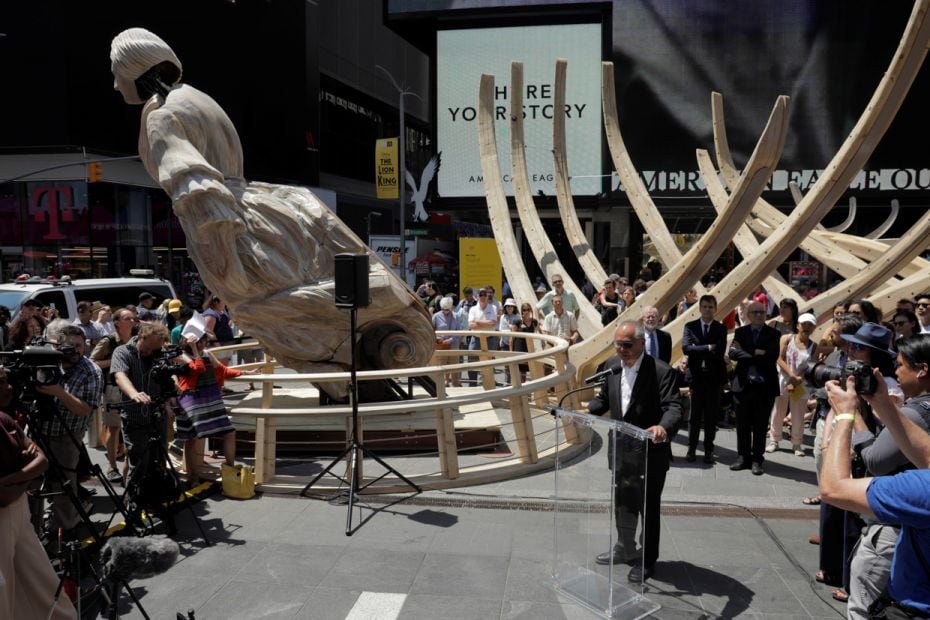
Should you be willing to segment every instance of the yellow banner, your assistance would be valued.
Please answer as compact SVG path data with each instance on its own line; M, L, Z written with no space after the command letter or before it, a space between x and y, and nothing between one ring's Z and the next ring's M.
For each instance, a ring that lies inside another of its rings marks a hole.
M399 195L398 152L398 138L387 138L376 140L376 183L378 199L397 199Z
M496 291L495 295L497 299L503 303L500 297L502 278L502 264L495 239L491 238L459 238L459 265L460 269L459 284L460 288L459 293L460 299L464 298L462 291L466 286L471 286L477 295L477 290L489 284L494 286Z

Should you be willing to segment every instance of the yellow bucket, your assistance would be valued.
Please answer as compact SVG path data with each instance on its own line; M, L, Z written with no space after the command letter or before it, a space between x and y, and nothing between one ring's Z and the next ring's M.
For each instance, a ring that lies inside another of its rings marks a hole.
M222 492L224 496L236 499L249 499L255 495L255 482L254 467L239 465L232 467L224 463L221 468L222 486Z

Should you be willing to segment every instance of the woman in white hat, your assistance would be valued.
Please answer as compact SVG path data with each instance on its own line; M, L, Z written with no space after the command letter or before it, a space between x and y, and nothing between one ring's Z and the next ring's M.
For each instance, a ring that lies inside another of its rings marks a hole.
M816 343L810 338L816 326L816 317L808 312L798 317L798 332L783 335L780 344L780 353L778 363L781 392L774 405L770 423L770 439L765 451L771 453L778 449L778 445L781 439L786 414L790 411L791 421L791 441L794 454L802 458L806 454L803 445L804 416L806 412L809 392L803 375L811 360L816 360Z

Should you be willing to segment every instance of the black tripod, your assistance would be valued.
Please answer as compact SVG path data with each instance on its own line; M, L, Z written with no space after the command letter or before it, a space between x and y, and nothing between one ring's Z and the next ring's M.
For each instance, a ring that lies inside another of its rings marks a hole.
M31 437L45 453L49 463L49 468L45 479L46 483L55 479L61 490L49 492L40 491L35 495L39 502L38 511L41 515L41 500L58 495L64 495L74 507L89 534L97 545L102 544L102 537L86 512L78 495L78 489L70 483L66 475L67 469L60 461L55 451L51 449L51 438L42 431L42 417L51 415L65 431L64 435L81 456L88 457L86 447L66 425L62 414L54 403L46 397L37 396L30 401L21 397L19 402L23 404ZM114 510L108 522L107 527L117 513L121 514L125 520L128 516L120 496L106 477L98 464L92 464L91 473L97 480L112 503ZM41 531L36 532L41 535Z
M147 431L145 461L134 467L126 486L125 494L128 500L128 516L127 523L136 527L144 526L143 513L147 516L150 530L154 528L153 516L159 516L166 525L171 536L175 535L177 530L173 516L176 506L183 504L190 512L195 524L208 547L212 545L189 501L183 501L179 499L183 491L180 480L165 446L165 438L159 426L163 420L160 410L163 403L162 398L157 398L150 405L149 425ZM118 409L135 403L131 400L112 405Z
M352 409L352 423L351 436L347 447L322 471L309 482L301 492L302 497L325 475L329 473L344 457L349 456L348 473L350 480L336 474L331 474L348 486L348 505L346 525L346 535L350 536L355 532L352 528L352 511L356 494L362 491L392 473L419 494L422 489L389 465L365 446L359 438L358 409L357 357L355 340L358 304L353 302L350 308L350 336L351 340L350 393ZM359 452L380 464L386 471L376 478L362 485L358 466Z

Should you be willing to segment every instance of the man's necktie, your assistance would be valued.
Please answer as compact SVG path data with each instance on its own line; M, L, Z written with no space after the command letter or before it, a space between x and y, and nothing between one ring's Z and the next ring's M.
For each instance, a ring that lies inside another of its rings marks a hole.
M706 323L703 326L703 336L705 340L707 339L709 332L709 327Z
M757 344L758 342L759 334L760 330L756 329L752 329L753 340L753 344Z
M659 355L658 353L657 336L655 332L652 332L650 336L650 349L649 354L654 358L658 359Z

